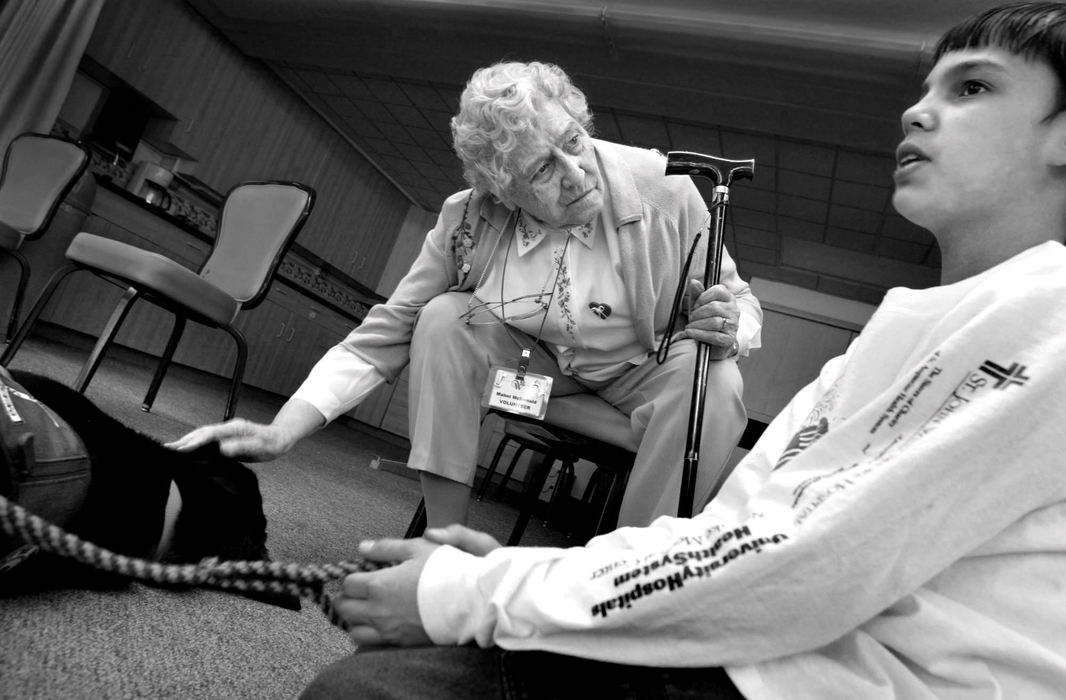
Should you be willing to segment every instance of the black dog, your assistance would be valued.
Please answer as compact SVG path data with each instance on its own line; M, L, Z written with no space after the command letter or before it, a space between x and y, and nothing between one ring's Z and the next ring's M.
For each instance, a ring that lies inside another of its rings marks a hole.
M11 376L39 401L68 422L84 443L91 461L91 479L84 503L66 529L84 539L124 555L153 559L163 536L165 516L172 483L176 486L182 503L168 545L160 560L169 563L193 563L210 556L225 560L268 560L266 522L256 474L241 462L220 454L215 443L192 453L180 453L166 448L158 441L140 433L108 415L83 396L59 382L31 373L10 369ZM122 583L113 575L104 574L54 555L36 554L6 574L0 588L9 593L60 586L109 587ZM255 594L250 597L299 610L299 598Z

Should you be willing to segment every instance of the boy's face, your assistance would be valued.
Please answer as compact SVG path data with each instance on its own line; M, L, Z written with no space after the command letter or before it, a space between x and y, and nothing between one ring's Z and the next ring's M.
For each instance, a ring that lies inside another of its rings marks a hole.
M1001 49L989 47L946 53L932 69L925 83L922 98L902 115L904 139L897 151L896 187L893 202L898 211L913 222L938 234L994 221L997 214L1009 212L1049 187L1062 188L1052 177L1049 143L1062 130L1061 119L1048 119L1057 106L1058 84L1053 70L1043 62L1032 62Z

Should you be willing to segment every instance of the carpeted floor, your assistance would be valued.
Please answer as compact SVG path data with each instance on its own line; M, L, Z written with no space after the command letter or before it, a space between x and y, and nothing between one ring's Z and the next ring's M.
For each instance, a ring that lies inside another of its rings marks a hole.
M59 590L0 600L0 699L90 698L278 699L295 697L321 667L354 650L348 639L308 602L299 613L215 591L170 591L134 583L119 591ZM404 445L356 422L342 419L299 444L293 452L273 462L253 466L259 476L269 527L268 547L276 561L321 563L345 560L359 539L403 535L420 496L416 479L369 467L374 459L405 460ZM180 436L199 423L218 421L225 405L226 380L182 367L172 367L150 414L138 410L154 364L144 355L116 348L108 355L85 395L131 427L165 441ZM87 339L51 330L29 340L11 364L71 383L88 353ZM505 540L516 515L511 506L486 501L472 505L470 524ZM237 415L268 422L285 399L245 386ZM533 521L525 531L523 545L567 546L563 534Z

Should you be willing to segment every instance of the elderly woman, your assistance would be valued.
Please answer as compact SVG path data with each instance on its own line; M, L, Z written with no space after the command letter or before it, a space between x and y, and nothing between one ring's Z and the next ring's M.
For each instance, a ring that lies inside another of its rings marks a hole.
M721 284L706 290L694 279L689 285L691 308L665 362L656 362L656 349L667 328L686 257L709 222L707 207L689 177L667 177L662 154L595 140L585 96L557 66L535 63L500 63L477 71L468 83L452 125L454 144L470 188L447 199L415 262L387 302L373 307L361 325L323 357L269 426L238 419L194 431L172 445L182 450L219 439L223 453L247 459L271 459L356 404L383 381L392 381L410 364L410 467L419 470L430 528L465 522L478 451L478 433L486 384L528 373L520 388L551 385L550 397L593 391L628 415L639 448L619 516L619 525L645 525L660 514L676 514L697 342L710 344L711 358L695 505L709 497L746 423L741 380L734 357L760 345L761 309L727 253L723 254ZM707 234L696 242L691 270L703 273ZM527 412L536 413L549 398L527 394L518 401Z

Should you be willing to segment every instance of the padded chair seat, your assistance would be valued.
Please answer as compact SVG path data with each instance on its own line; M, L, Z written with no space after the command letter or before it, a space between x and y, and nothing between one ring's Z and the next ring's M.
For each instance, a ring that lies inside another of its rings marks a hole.
M554 436L550 431L538 425L531 423L524 423L513 421L504 421L504 435L514 437L522 438L533 442L537 442L546 447L545 440L551 440ZM501 419L507 416L500 414Z
M97 235L81 232L74 237L66 253L68 259L128 282L135 286L151 288L153 297L163 297L220 326L232 323L240 308L240 303L224 291L202 278L198 274L165 256Z
M18 249L24 234L0 221L0 249L12 251Z
M550 398L543 424L559 427L635 453L639 445L632 435L629 417L598 396L590 394L577 394Z

